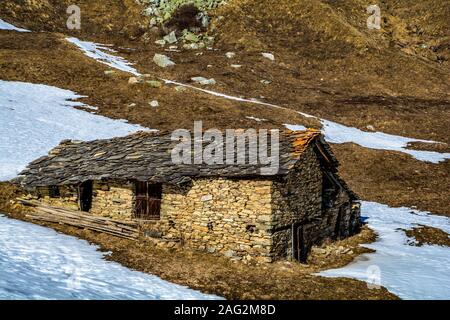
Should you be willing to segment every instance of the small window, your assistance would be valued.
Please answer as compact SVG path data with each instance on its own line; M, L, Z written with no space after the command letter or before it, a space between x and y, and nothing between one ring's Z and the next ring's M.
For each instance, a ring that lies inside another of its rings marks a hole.
M49 192L49 197L52 198L58 198L62 195L60 195L60 190L58 186L50 186L48 190Z
M160 219L160 215L162 192L162 184L150 184L146 182L136 182L136 195L135 199L136 203L135 212L135 218L139 219L148 220L156 220Z

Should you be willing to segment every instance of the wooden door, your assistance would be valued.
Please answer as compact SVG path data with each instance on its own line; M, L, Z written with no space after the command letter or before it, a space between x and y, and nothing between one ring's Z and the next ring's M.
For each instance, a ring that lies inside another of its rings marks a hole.
M308 247L305 240L304 230L304 226L300 224L301 225L294 225L293 230L293 256L295 260L301 263L306 263L307 261L308 251Z
M146 182L136 182L135 211L135 218L139 219L148 220L154 220L160 218L160 212L162 192L162 188L161 184L149 184Z

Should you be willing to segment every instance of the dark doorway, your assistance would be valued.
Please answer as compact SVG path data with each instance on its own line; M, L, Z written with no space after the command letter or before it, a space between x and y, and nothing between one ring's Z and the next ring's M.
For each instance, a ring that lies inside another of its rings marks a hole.
M160 213L162 193L162 184L150 184L147 182L141 182L137 181L136 184L136 195L135 218L139 219L148 220L155 220L160 219Z
M292 242L293 240L293 256L295 260L301 263L305 263L307 262L308 252L309 251L308 246L306 242L304 228L304 226L300 224L294 224L292 229L293 237Z
M332 175L332 174L329 173L325 171L323 172L322 183L322 210L326 210L333 207L335 199L338 194L339 189L338 185Z
M79 192L80 210L85 212L89 212L92 206L93 190L93 182L91 181L86 181L79 185Z

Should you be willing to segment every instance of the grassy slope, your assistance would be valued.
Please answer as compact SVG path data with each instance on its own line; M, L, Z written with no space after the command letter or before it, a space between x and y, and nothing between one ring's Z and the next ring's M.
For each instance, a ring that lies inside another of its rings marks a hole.
M213 89L238 96L254 97L365 130L368 125L384 132L450 143L448 128L450 116L450 74L448 61L437 62L432 54L446 57L449 31L445 18L448 10L445 1L424 1L419 4L408 1L385 1L381 9L384 20L382 31L367 30L365 2L359 0L325 1L304 1L232 0L214 13L225 17L215 24L219 51L203 51L199 57L194 50L168 54L178 64L174 69L161 69L153 64L151 57L162 50L152 42L160 36L148 31L139 38L134 27L141 30L148 21L139 14L141 9L132 1L82 1L82 31L70 31L65 28L65 1L32 1L41 5L19 5L19 1L0 2L0 14L10 21L35 30L56 31L106 43L115 43L121 55L135 62L141 72L187 82L193 76L214 77L218 83ZM152 89L142 85L132 86L127 85L128 75L120 72L109 78L102 73L107 67L92 61L62 41L63 35L53 33L29 34L14 34L0 31L0 65L3 79L44 83L74 90L89 97L85 101L100 108L99 113L112 118L122 118L153 128L169 130L191 127L194 120L204 120L204 127L278 127L287 122L317 127L319 123L301 117L294 112L234 102L191 91L177 92L171 87ZM398 153L373 151L353 146L336 146L345 178L363 198L395 205L417 206L421 209L448 215L449 162L437 165L422 163ZM277 57L275 63L262 58L260 51L273 51ZM231 61L223 56L229 50L237 52L237 57ZM158 109L148 108L148 102L154 99L161 103ZM270 121L257 123L244 116L256 116ZM244 65L241 69L230 68L231 63ZM272 80L271 85L260 84L262 79ZM449 151L449 146L438 146L441 152ZM417 44L428 44L428 49L418 49ZM439 41L438 49L431 45Z

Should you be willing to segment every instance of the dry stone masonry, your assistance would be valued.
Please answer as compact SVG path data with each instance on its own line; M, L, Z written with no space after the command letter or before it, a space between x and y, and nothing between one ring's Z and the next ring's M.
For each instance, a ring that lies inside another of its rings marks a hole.
M82 143L65 141L46 157L35 160L15 181L32 192L35 198L52 206L81 210L85 195L81 190L86 181L90 181L89 214L125 221L139 221L141 236L165 247L181 246L228 257L235 260L252 261L260 263L271 262L281 259L292 259L305 262L312 245L349 236L358 231L360 214L357 198L337 173L338 162L318 131L311 130L302 132L286 132L281 136L280 167L278 172L271 175L261 175L258 165L224 165L215 167L199 165L175 165L167 158L173 145L168 136L143 133L120 138ZM136 214L151 211L153 215L145 216Z

